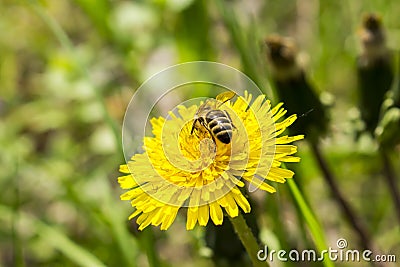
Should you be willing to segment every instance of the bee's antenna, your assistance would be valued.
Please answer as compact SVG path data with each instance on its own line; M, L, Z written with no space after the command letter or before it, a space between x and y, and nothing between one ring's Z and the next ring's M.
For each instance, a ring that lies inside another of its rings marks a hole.
M304 113L299 116L299 118L307 116L307 115L313 111L315 110L313 108Z

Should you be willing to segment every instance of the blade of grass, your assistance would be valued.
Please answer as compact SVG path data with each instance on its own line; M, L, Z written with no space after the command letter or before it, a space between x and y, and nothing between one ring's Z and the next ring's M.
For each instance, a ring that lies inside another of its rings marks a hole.
M132 52L135 48L130 39L122 38L121 39L121 35L117 34L110 25L112 25L111 21L113 12L112 8L115 8L115 4L108 0L73 0L86 16L87 19L91 22L94 27L94 29L102 39L105 44L113 47L113 51L119 54L123 58L128 60L123 60L122 65L125 69L130 78L135 81L140 73L140 69L137 64L134 64L128 55Z
M38 1L34 0L26 0L27 3L43 21L49 28L60 43L70 54L80 71L82 76L91 81L87 71L87 68L82 61L77 55L77 53L74 53L74 47L71 41L66 33L61 26L53 17L48 14L44 8L40 5ZM94 87L92 87L94 91L96 98L100 105L102 109L102 115L105 121L112 131L118 147L118 151L122 151L122 145L121 132L119 128L108 112L104 98L99 90ZM90 84L94 84L92 81Z
M96 29L104 38L109 39L113 39L113 34L110 28L109 23L109 17L111 10L110 1L106 0L73 0L84 11L86 15L92 22Z
M71 56L77 64L80 69L82 76L91 81L87 72L87 68L81 60L77 56L74 52L74 48L72 43L68 37L66 33L55 19L47 13L45 9L41 6L39 2L34 0L27 0L27 2L50 29L64 48L71 53ZM119 128L108 112L104 99L100 91L93 87L96 98L102 108L102 113L104 120L110 128L111 128L117 145L118 151L123 151L122 144L121 132ZM158 262L160 261L156 258L158 254L153 251L147 251L150 250L155 250L154 239L147 240L153 243L146 246L146 252L149 257L149 261ZM117 238L119 244L125 244L124 237L119 228L113 228L114 230L115 238ZM123 258L130 259L131 255L124 245L122 245L121 250L123 253ZM129 260L129 264L133 264L131 260ZM116 224L111 224L114 226Z
M298 205L306 223L307 224L313 239L318 250L321 252L328 249L328 248L322 228L313 213L311 209L307 204L303 196L297 186L295 181L292 179L288 179L287 182L289 186L290 191L296 201L297 206ZM328 257L324 257L323 263L325 267L333 267L334 265Z
M120 210L113 207L116 205L115 200L112 196L112 191L111 193L110 187L107 187L107 193L105 199L105 205L104 209L106 212L101 213L101 209L99 212L103 217L103 221L108 222L114 237L115 237L123 256L126 263L130 266L137 266L135 260L138 253L136 252L137 250L136 241L133 245L129 237L131 236L126 226L127 218L118 211ZM154 251L154 247L149 248L142 246L143 249L148 255ZM150 259L148 259L149 263L149 266L153 266ZM149 242L154 246L154 241L150 240Z
M86 175L82 174L77 174L76 177L69 177L69 179L63 179L63 185L66 190L69 201L72 201L74 206L80 207L80 211L88 216L89 223L98 223L99 221L103 224L102 227L106 227L113 237L118 246L124 265L133 267L137 265L135 260L139 251L136 240L129 232L126 226L127 219L120 211L121 209L115 208L117 204L117 200L110 190L111 186L98 186L104 188L103 195L101 197L103 200L101 205L88 201L84 194L83 196L80 190L76 188L76 181L87 179L95 179L95 177L103 177L103 168ZM103 163L104 169L109 169L113 166L115 166L115 160L111 158ZM106 179L100 179L102 182L107 183Z
M305 246L310 248L314 246L313 241L309 239L309 235L307 230L307 226L303 218L303 215L299 205L295 205L295 212L299 230ZM299 182L304 180L304 177L302 177L301 168L298 168L298 166L291 166L291 170L295 173L297 178L296 179L298 183L296 184L299 190L307 204L309 207L309 203L308 200L305 195L301 185ZM292 201L295 201L294 197L293 199L293 194L291 194L290 189L286 189L290 192L288 192L291 196Z
M394 168L393 167L391 162L390 157L388 152L382 149L379 150L382 159L383 165L384 176L388 187L388 189L391 195L394 206L395 211L399 221L400 223L400 193L397 184L397 179Z
M61 252L72 261L80 266L95 267L102 267L107 265L103 263L96 257L87 250L80 246L75 243L70 239L63 233L55 228L42 223L37 222L38 228L38 234L45 240L55 248Z
M59 251L63 254L73 262L79 266L86 267L105 267L106 265L95 256L91 252L80 246L73 241L65 234L61 231L54 227L44 223L32 216L22 212L19 212L19 217L21 221L24 221L24 225L32 225L35 232L51 246L55 249ZM15 212L8 207L0 204L0 217L3 218L14 217ZM17 228L16 231L20 231Z
M25 260L24 262L22 243L18 231L18 227L20 207L20 198L18 170L19 168L19 161L15 159L15 165L12 177L8 177L12 181L15 197L14 204L13 208L14 210L12 218L12 227L11 232L13 244L14 259L16 267L25 267Z
M343 214L356 233L357 233L360 239L360 244L363 248L368 250L375 251L375 247L367 230L362 221L359 220L353 208L345 197L345 196L340 189L336 181L337 181L327 162L327 161L319 147L318 143L309 140L309 144L315 157L319 167L335 201L337 202Z
M264 67L260 58L259 38L256 34L257 27L252 22L252 27L249 29L244 29L239 23L235 13L230 6L219 0L215 2L219 12L234 44L234 45L239 53L243 67L243 72L247 75L260 87L263 92L267 94L269 99L273 102L274 96L265 74Z

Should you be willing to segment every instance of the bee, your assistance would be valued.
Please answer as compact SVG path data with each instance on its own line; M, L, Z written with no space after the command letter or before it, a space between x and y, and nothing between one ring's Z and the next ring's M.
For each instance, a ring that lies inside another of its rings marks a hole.
M208 99L200 106L195 115L194 120L192 126L191 133L192 135L194 131L199 125L204 127L208 131L212 137L215 144L216 139L225 144L230 144L232 136L233 128L237 129L233 124L230 116L226 110L219 109L224 103L232 99L235 95L235 93L230 91L219 94L215 99Z

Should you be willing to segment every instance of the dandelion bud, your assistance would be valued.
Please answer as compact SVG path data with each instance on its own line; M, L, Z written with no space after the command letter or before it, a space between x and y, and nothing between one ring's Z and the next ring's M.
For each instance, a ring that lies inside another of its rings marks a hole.
M357 63L359 106L361 117L365 124L365 130L373 134L379 120L381 107L386 93L390 90L393 80L393 55L386 45L386 40L383 27L380 18L374 14L369 14L364 17L361 31L360 32L360 38L362 46L362 52L357 59Z
M322 135L326 133L328 121L328 117L325 106L321 102L319 97L310 83L307 78L304 71L297 61L297 56L298 52L296 46L292 40L276 35L266 38L266 44L268 48L267 56L271 69L271 74L279 99L284 102L289 111L297 113L300 117L298 123L290 129L292 134L305 133L310 138L315 140Z

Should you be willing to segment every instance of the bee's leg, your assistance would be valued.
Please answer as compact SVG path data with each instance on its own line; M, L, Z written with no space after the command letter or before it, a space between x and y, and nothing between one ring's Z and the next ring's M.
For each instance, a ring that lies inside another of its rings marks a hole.
M190 134L192 135L194 131L196 122L198 121L198 119L194 119L191 130L191 133Z

